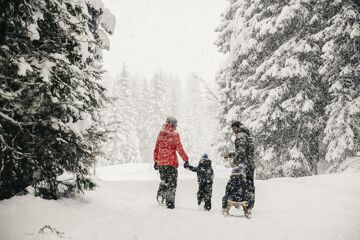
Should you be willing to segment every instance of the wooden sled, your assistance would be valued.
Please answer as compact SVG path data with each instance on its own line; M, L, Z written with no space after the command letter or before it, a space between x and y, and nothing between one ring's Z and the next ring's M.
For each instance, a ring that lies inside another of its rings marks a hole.
M227 208L223 210L223 213L225 217L230 215L229 210L230 212L231 207L234 207L238 209L241 207L244 211L244 214L246 218L250 218L251 216L251 212L248 207L248 203L247 201L239 202L228 200Z

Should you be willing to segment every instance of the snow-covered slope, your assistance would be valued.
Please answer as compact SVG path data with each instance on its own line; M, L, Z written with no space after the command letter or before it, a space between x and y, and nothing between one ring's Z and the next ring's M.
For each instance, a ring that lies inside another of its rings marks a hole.
M340 172L349 173L360 173L360 153L358 153L358 155L354 157L350 157L345 160L341 165L339 170Z
M175 210L167 210L156 205L155 198L159 177L149 164L137 164L99 168L97 171L100 187L95 191L87 192L85 196L72 200L49 201L29 196L19 196L8 200L0 201L0 240L56 239L60 238L49 229L44 229L45 234L38 233L40 229L46 225L63 233L64 239L83 240L121 240L144 239L169 240L204 239L208 240L245 239L271 240L276 239L303 239L330 240L334 239L357 240L360 236L360 174L337 174L293 179L285 178L256 182L256 201L252 219L243 218L240 210L231 210L236 217L224 217L220 214L222 197L226 185L228 169L216 168L213 198L213 209L209 212L200 211L196 205L196 197L197 185L195 175L180 168Z

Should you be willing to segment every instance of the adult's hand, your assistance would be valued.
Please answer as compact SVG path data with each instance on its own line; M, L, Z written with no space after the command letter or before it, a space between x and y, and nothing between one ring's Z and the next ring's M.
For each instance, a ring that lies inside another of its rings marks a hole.
M156 170L160 169L159 168L157 164L157 162L154 162L154 169Z

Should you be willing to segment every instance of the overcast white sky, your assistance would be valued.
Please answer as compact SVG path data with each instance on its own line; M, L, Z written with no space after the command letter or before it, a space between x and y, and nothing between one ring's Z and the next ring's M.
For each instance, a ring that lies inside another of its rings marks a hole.
M217 34L213 31L219 23L221 13L227 5L227 0L103 0L104 4L113 12L117 19L117 23L114 36L111 39L111 47L110 51L105 51L104 55L105 67L112 76L120 71L122 63L126 62L129 70L134 73L138 73L146 77L151 77L155 71L161 70L167 73L171 73L181 78L187 77L191 72L195 72L209 81L213 80L215 74L218 70L223 58L213 43L216 39Z

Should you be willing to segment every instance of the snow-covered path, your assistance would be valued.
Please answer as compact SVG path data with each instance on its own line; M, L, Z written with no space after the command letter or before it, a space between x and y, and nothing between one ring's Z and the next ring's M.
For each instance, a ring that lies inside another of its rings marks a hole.
M305 239L328 240L335 239L356 240L360 238L360 174L325 175L295 179L287 178L269 180L256 182L256 203L252 219L248 220L242 216L242 211L236 210L231 212L238 217L229 217L225 218L220 214L221 206L221 199L226 185L228 170L219 168L214 170L216 175L213 196L213 209L209 212L199 210L196 205L196 195L197 187L195 175L180 168L175 210L170 210L159 207L155 201L155 195L158 185L157 174L150 165L141 164L110 167L98 169L100 187L95 191L87 192L85 196L75 200L48 201L29 196L15 197L9 200L0 201L0 240L57 239L55 235L44 235L38 234L39 229L45 225L49 225L64 233L65 238L77 240L107 240L148 239L165 240L177 239L181 240L192 239L220 239L224 240L231 239L264 239L268 240L281 239Z

